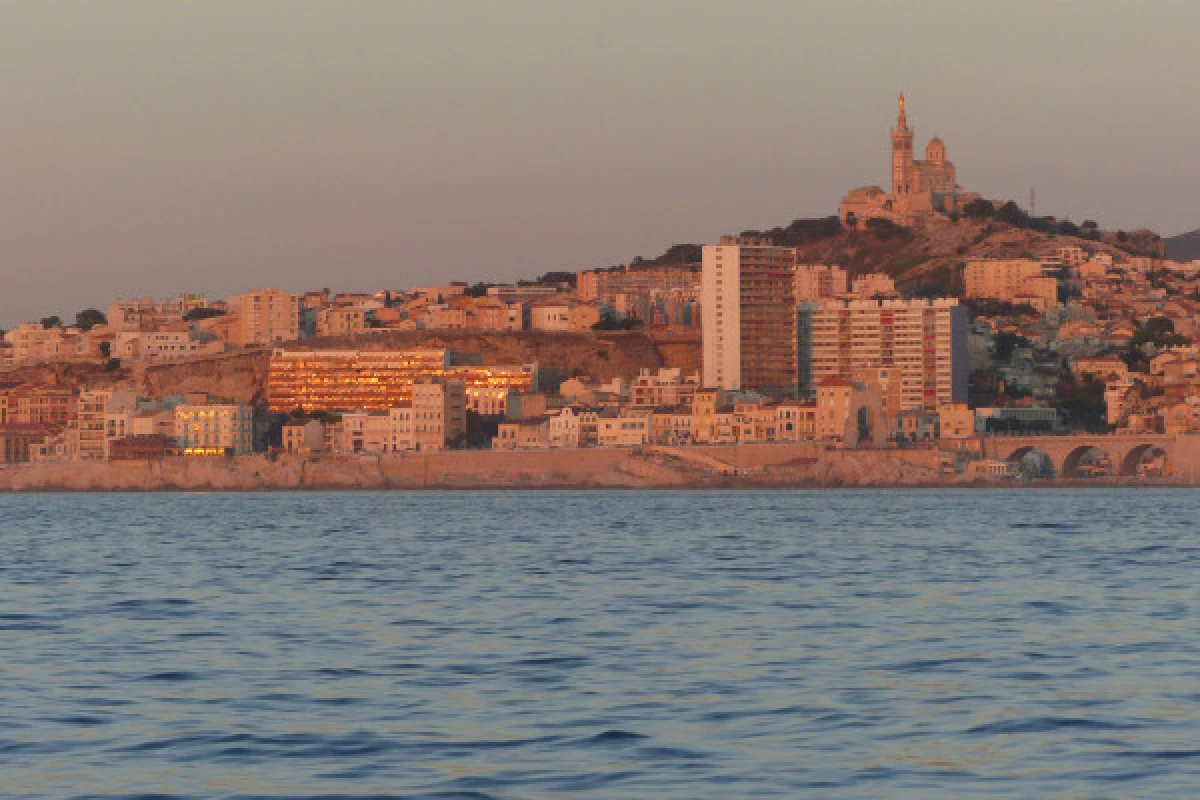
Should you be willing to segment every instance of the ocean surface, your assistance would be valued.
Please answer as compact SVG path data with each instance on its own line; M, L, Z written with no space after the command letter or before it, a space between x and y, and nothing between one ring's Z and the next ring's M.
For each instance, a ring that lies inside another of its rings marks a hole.
M339 493L0 496L0 797L73 797L735 798L1197 798L1200 791L1200 491L1129 490Z

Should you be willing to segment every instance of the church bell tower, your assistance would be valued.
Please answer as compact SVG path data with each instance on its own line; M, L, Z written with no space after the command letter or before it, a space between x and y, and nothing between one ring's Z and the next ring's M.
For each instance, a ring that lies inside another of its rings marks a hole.
M905 98L901 92L898 103L898 115L896 124L891 130L892 168L892 194L897 196L907 194L912 190L913 143L914 131L908 127L905 110Z

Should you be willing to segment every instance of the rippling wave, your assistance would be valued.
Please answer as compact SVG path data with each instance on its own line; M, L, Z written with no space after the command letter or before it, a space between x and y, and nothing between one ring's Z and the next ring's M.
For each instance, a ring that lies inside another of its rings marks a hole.
M0 797L209 798L732 798L1199 797L1200 789L1197 544L1191 512L1200 510L1200 493L1179 490L1045 491L967 491L404 493L2 496L4 557L0 562Z

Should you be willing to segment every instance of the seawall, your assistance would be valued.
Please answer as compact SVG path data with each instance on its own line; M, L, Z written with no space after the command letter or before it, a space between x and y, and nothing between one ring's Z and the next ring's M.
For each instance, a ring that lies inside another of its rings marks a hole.
M774 486L931 486L965 482L939 474L939 453L931 450L893 451L839 451L812 444L749 444L705 447L599 448L525 451L447 451L443 453L347 456L247 456L235 458L172 457L150 462L82 462L30 464L0 470L0 491L233 491L322 489L613 488L765 487Z

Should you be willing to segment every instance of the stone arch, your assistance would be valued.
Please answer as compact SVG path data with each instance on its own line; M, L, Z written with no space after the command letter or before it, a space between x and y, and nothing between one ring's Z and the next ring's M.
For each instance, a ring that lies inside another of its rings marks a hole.
M1113 460L1108 452L1104 448L1091 444L1085 444L1074 448L1065 456L1059 473L1062 478L1100 477L1112 476L1114 472ZM1089 468L1083 471L1090 474L1083 474L1080 469L1085 466Z
M1162 454L1163 460L1162 475L1171 475L1171 467L1169 453L1159 445L1151 443L1144 443L1132 447L1121 460L1118 474L1124 477L1138 477L1138 469L1148 456L1152 456L1157 452Z
M1027 460L1031 456L1036 456L1043 466L1041 471L1030 476L1033 477L1055 477L1056 466L1054 460L1047 451L1035 445L1025 445L1017 448L1009 454L1006 460L1022 468L1028 466Z

